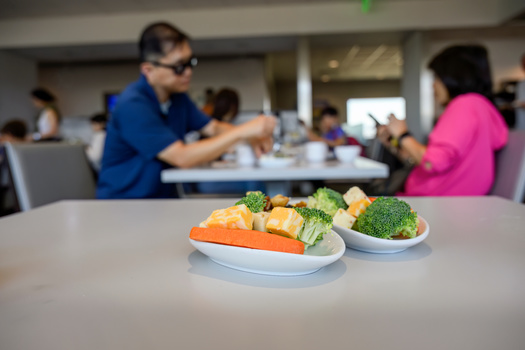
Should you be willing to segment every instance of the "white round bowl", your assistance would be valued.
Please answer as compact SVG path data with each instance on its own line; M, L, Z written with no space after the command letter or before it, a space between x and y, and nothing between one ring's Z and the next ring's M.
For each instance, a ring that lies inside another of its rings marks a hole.
M360 154L361 150L361 147L356 145L345 145L341 146L338 146L334 148L334 152L336 157L340 162L345 163L350 163L354 161L356 157Z
M308 162L313 163L325 162L328 152L328 147L326 143L319 141L315 141L313 142L307 142L304 149L305 151L305 157Z
M373 237L338 225L333 225L333 230L337 232L345 242L346 246L353 249L371 253L395 253L403 251L410 247L418 244L425 240L429 234L430 228L428 222L420 216L418 216L419 220L419 225L418 234L415 238L398 240L394 239L390 240Z

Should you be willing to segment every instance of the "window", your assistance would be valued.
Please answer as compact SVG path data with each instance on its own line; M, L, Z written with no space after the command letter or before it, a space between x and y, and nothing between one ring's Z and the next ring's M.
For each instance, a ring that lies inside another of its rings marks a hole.
M390 98L355 98L347 100L347 131L351 135L366 139L373 139L376 134L376 122L368 115L370 114L376 118L379 123L384 124L388 122L388 115L392 113L399 119L405 119L405 99L402 97L392 97Z

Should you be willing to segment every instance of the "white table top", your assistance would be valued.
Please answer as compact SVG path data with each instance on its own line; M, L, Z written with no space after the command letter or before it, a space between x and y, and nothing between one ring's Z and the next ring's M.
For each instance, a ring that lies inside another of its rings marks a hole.
M426 241L401 253L386 255L369 254L348 249L340 260L310 275L293 277L264 276L237 271L215 264L188 243L189 230L215 209L231 205L233 200L66 201L0 219L0 346L1 350L22 349L244 349L475 349L524 349L525 338L525 206L495 197L468 198L409 198L405 199L430 223L430 234Z
M162 171L161 176L162 181L166 183L177 182L223 181L238 181L249 180L272 181L295 180L318 180L341 179L359 179L382 178L388 177L388 165L362 157L358 157L354 163L341 163L335 160L317 164L313 163L299 162L292 166L279 168L245 167L238 167L234 162L217 167L213 167L207 166L189 169L169 169Z

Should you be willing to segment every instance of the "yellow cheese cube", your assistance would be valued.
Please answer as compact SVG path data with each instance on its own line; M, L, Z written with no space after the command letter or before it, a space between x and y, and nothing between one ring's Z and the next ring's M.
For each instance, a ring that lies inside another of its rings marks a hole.
M367 198L368 199L363 199L356 201L352 202L347 211L352 215L356 217L357 217L362 214L371 203L369 199Z
M343 196L343 198L348 205L349 206L348 211L350 214L356 217L363 213L371 202L365 193L358 187L354 186L349 189Z
M267 223L266 228L269 232L291 238L296 239L298 234L300 231L303 224L303 218L298 214L296 210L289 208L281 207L277 207L272 210Z
M242 205L235 206L224 209L215 210L201 225L204 227L215 228L238 229L252 230L253 217L251 212L243 203Z
M336 212L336 213L333 218L333 224L347 228L351 228L355 222L357 218L341 208Z

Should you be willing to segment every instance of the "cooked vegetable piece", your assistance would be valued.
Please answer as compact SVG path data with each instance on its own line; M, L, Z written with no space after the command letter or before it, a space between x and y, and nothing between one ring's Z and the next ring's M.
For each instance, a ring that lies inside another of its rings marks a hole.
M243 247L264 250L297 254L303 254L305 248L302 242L292 239L269 233L249 230L223 229L193 227L190 233L190 238L194 240Z
M417 213L413 212L409 204L403 201L393 197L379 197L373 203L369 205L365 212L358 217L354 225L355 229L360 232L377 238L392 239L392 236L401 235L409 238L413 238L417 236L418 220Z
M257 213L263 211L266 205L266 196L262 192L258 191L254 192L248 192L247 195L237 202L235 205L239 205L243 204L247 206L249 210L253 213Z
M313 195L308 197L308 207L313 208L319 209L324 211L328 214L333 217L339 208L342 208L346 210L348 206L345 202L342 195L336 191L325 187L323 188L319 188Z
M303 224L297 238L304 243L306 247L314 245L320 240L322 239L324 234L330 232L333 225L332 217L322 210L313 208L294 208L304 220Z
M282 195L280 194L277 195L271 198L271 203L273 206L274 207L285 207L288 203L290 198Z
M300 231L303 224L303 219L296 210L291 208L277 207L272 210L267 223L266 228L269 232L291 238L296 239L298 234Z
M201 227L216 228L237 229L241 229L250 230L254 227L252 225L253 221L252 212L248 209L246 205L243 204L224 209L215 210L205 221L201 223Z

